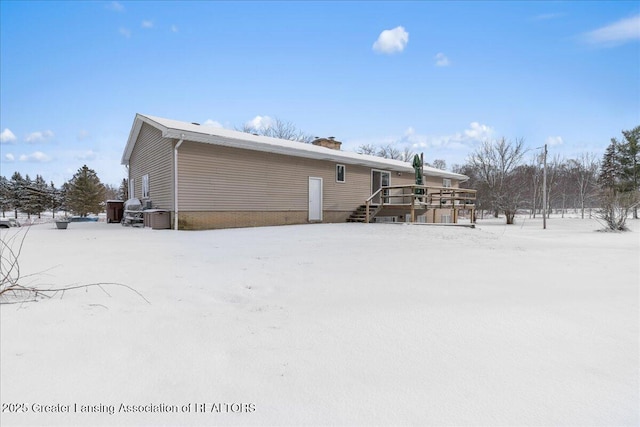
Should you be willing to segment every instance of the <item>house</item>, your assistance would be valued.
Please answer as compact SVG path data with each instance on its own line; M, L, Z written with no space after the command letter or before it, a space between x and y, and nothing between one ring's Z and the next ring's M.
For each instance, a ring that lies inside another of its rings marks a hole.
M331 137L318 139L312 144L284 140L146 115L136 114L122 158L122 164L128 167L129 195L141 200L145 207L170 211L173 229L202 229L328 222L387 220L422 220L428 222L455 222L460 209L473 210L471 190L460 194L459 183L467 180L466 176L424 166L425 189L415 189L415 171L409 163L340 150L340 142ZM417 198L411 197L421 191L423 195Z

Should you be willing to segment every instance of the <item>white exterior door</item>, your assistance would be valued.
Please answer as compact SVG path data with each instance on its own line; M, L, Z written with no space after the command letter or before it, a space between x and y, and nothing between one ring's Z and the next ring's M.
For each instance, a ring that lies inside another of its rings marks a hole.
M322 178L313 177L309 177L309 221L322 221L323 199L322 201L323 187L323 182Z

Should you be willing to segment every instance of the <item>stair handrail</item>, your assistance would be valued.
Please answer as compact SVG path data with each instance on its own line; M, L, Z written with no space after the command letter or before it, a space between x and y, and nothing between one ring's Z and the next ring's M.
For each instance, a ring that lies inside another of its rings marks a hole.
M386 205L393 205L388 199L400 197L403 201L403 206L405 198L411 198L411 205L422 205L427 207L438 204L443 207L448 201L452 207L460 205L474 207L477 196L477 190L473 189L411 184L409 185L403 185L383 186L376 190L372 195L367 198L365 203L366 209L366 222L369 223L371 215L370 209L373 199L379 196L380 200L377 210L378 211ZM396 189L410 189L409 193L396 194L384 193L385 190L393 190ZM416 189L421 189L425 192L421 194L416 194Z
M367 202L371 202L376 195L381 192L384 188L389 188L387 187L381 187L369 197L366 201Z

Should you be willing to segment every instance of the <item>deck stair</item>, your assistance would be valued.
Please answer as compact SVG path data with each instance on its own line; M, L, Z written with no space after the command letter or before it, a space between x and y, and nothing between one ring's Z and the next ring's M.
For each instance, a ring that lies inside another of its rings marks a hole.
M367 218L366 213L367 207L366 203L358 207L350 216L347 220L347 222L356 222L365 223ZM369 220L373 219L380 210L382 206L377 204L369 204Z
M404 221L416 222L419 216L427 215L429 211L431 216L418 221L437 222L437 211L448 210L452 216L453 223L457 223L458 216L461 211L470 211L470 217L474 218L476 195L476 190L460 188L428 186L415 184L408 185L383 186L378 189L348 217L347 222L371 222L375 220L376 215L387 216L395 216L401 218L411 218Z

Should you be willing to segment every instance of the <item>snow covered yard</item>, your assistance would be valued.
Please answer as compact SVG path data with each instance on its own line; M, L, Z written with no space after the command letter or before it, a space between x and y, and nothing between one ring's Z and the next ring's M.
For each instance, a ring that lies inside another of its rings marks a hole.
M151 304L124 287L108 286L77 290L35 303L1 305L0 312L2 425L639 425L639 328L640 237L638 221L630 221L631 233L595 233L602 226L593 220L551 219L543 232L540 220L525 219L510 227L487 219L475 229L391 224L330 224L189 232L127 228L106 223L72 223L66 231L47 223L29 228L20 260L22 274L43 273L26 279L27 283L60 286L100 282L125 283L140 292ZM1 231L3 237L17 230Z

